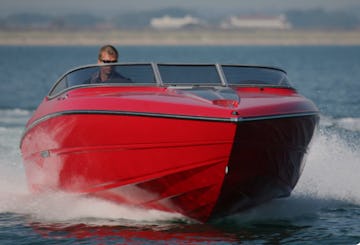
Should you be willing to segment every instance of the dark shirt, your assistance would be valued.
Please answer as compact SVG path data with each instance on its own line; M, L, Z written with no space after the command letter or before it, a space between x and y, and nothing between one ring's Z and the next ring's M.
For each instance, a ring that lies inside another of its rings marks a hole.
M93 84L96 83L128 83L132 81L130 79L123 76L117 72L116 71L112 71L109 76L107 80L103 81L101 81L100 75L100 71L97 72L91 76L89 83Z

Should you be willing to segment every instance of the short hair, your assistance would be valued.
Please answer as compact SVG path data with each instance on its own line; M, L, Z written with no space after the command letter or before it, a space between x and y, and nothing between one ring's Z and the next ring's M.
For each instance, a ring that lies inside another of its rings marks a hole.
M102 53L105 52L110 55L112 56L116 56L117 59L118 57L118 52L116 48L114 46L110 45L105 45L101 47L99 51L98 58L100 61L102 57Z

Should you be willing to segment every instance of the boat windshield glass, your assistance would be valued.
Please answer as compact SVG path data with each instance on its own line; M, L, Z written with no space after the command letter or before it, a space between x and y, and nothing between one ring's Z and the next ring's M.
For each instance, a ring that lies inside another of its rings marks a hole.
M239 65L228 65L204 64L163 64L141 63L130 64L115 64L95 65L78 68L65 74L53 87L50 91L49 96L55 96L68 89L80 86L98 85L107 85L112 84L130 86L136 85L185 86L223 86L230 85L263 86L276 86L291 87L286 74L283 70L277 68Z
M61 80L57 82L50 92L50 96L55 95L59 93L68 88L81 85L96 84L102 84L115 83L121 85L151 84L152 85L156 84L156 80L155 78L153 69L151 64L119 64L115 65L92 66L80 68L70 72L63 76Z
M290 83L285 72L279 69L266 67L245 66L235 65L222 65L222 69L227 81L228 85L255 85L280 86L291 87Z
M221 79L215 65L186 65L158 64L158 68L161 76L162 81L164 85L218 85L218 86L222 85Z

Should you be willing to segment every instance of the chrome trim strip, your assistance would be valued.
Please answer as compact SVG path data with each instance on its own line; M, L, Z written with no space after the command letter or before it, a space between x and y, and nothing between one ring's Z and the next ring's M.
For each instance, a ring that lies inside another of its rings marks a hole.
M185 119L192 120L217 121L228 122L236 122L238 118L219 118L213 117L193 116L181 115L169 114L153 113L141 112L119 111L96 110L71 110L69 111L57 112L49 114L34 121L30 126L30 127L34 124L38 124L39 122L47 120L47 119L63 115L82 114L95 114L114 115L137 116L153 117L166 118Z
M136 116L166 118L177 119L192 120L211 121L216 122L235 123L239 123L252 121L267 120L286 118L298 117L309 116L318 116L320 112L316 111L303 113L284 114L278 115L274 115L255 117L240 117L218 118L214 117L192 116L169 114L152 113L140 112L116 111L96 110L73 110L69 111L57 112L41 117L30 124L24 131L21 138L20 143L21 147L24 136L25 138L26 133L38 124L49 119L60 116L64 115L83 114L96 114L113 115L117 115Z
M238 118L234 117L235 118L217 118L213 117L191 116L182 115L168 114L153 113L141 112L117 111L97 110L70 110L68 111L56 112L49 114L37 119L30 124L24 131L21 138L20 143L21 147L23 139L27 132L33 128L40 123L52 118L65 115L82 114L93 114L114 115L118 115L146 117L170 118L174 119L197 120L205 121L224 122L237 122Z
M96 110L71 110L69 111L57 112L49 114L40 118L36 120L28 127L26 131L30 129L36 125L51 118L60 116L64 115L83 114L93 114L116 115L134 116L147 117L171 118L176 119L197 120L206 121L225 122L238 123L251 121L266 120L277 119L291 117L300 117L305 116L318 115L318 112L299 113L289 114L274 115L255 117L239 117L219 118L215 117L195 116L182 115L170 114L152 113L142 112L116 111Z

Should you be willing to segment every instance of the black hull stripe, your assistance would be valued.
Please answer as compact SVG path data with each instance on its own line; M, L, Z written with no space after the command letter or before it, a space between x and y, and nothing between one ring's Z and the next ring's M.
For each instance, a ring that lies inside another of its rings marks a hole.
M95 114L106 115L114 115L131 116L148 117L167 118L174 119L195 120L206 121L221 122L238 123L250 121L266 120L275 119L294 117L311 116L318 115L318 111L312 112L301 113L285 114L274 115L255 117L245 117L221 118L213 117L193 116L170 114L151 113L141 112L117 111L97 110L70 110L68 111L58 112L49 114L40 118L36 120L30 125L27 128L23 134L22 139L27 132L38 124L52 118L67 115Z

